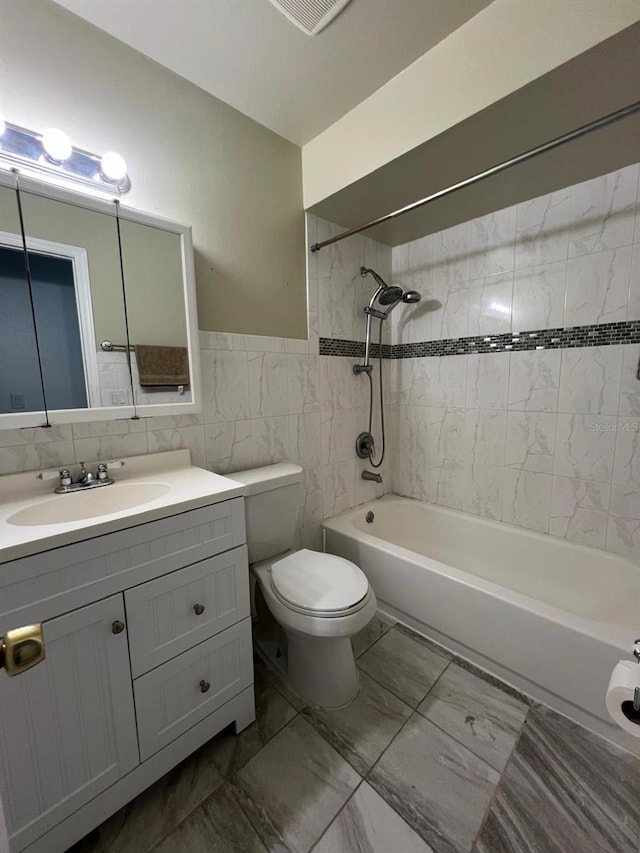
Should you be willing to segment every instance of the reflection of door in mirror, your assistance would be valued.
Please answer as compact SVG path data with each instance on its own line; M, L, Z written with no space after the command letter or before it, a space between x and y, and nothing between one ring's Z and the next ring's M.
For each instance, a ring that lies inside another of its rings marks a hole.
M120 231L129 332L132 349L132 372L134 400L137 405L168 403L186 403L192 401L185 301L182 237L180 233L127 220L121 218Z
M105 339L125 345L126 329L116 221L115 217L28 192L21 193L33 289L36 324L41 351L45 394L49 410L107 407L132 405L132 394L126 348L108 353L101 351L100 342Z
M12 248L3 248L0 254L0 413L20 416L30 412L41 412L44 420L44 399L37 352L34 324L23 252L16 195L14 190L0 186L0 232L11 237L14 242Z

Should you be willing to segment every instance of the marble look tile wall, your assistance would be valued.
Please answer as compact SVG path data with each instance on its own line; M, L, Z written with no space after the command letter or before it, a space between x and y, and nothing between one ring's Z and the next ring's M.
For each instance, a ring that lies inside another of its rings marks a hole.
M396 409L395 491L519 525L640 560L640 382L635 378L640 348L633 344L394 360L393 403ZM417 289L424 295L420 305L400 308L394 318L392 344L640 319L640 216L638 204L639 166L633 166L393 249L393 280L404 287Z
M368 429L370 383L366 375L354 376L352 367L363 359L321 355L319 359L320 381L322 489L324 515L329 516L379 496L391 490L393 485L393 455L390 448L394 444L395 408L385 405L387 440L385 460L379 470L383 477L383 485L362 481L361 472L369 466L355 456L355 439L359 433ZM372 267L386 280L391 279L391 248L358 234L308 257L308 289L310 310L318 304L319 336L326 338L365 341L366 319L363 310L377 287L370 277L364 278L359 274L361 266ZM321 241L343 229L322 219L309 215L307 221L309 243ZM385 397L390 402L393 366L385 359L382 366ZM373 425L378 455L381 451L376 361L375 406L376 420ZM383 344L390 344L390 325L383 325ZM378 324L376 320L374 330L377 342Z
M624 345L385 360L383 365L388 443L381 486L363 481L354 449L355 436L368 427L368 379L351 371L356 358L318 355L318 337L363 341L366 323L362 310L373 292L372 280L360 277L360 266L372 266L386 279L423 293L419 305L398 307L384 330L383 344L393 344L640 319L640 215L638 211L638 165L469 222L392 250L360 234L307 257L308 341L201 332L205 410L197 415L57 426L53 429L0 431L0 473L60 466L71 462L189 447L195 464L223 473L286 459L298 462L305 468L304 500L298 518L298 543L318 547L321 519L392 490L640 559L640 384L635 377L639 346ZM307 217L307 244L325 239L341 229L312 215Z
M364 307L372 291L371 278L365 281L359 274L360 265L371 265L384 276L390 277L391 249L363 237L309 257L308 284L308 340L302 340L208 332L200 332L203 385L203 410L200 414L63 425L48 429L0 430L0 474L60 467L80 461L93 461L184 448L190 449L194 464L225 474L249 467L290 460L304 467L304 496L298 513L297 546L320 547L320 519L380 495L391 488L391 454L383 470L386 479L382 486L361 480L361 465L354 452L356 434L368 427L368 377L353 375L352 367L359 359L318 356L319 326L330 337L346 335L364 339ZM110 389L117 393L123 383L120 368L125 365L124 353L105 354L104 371L112 378ZM307 245L335 226L309 216ZM391 364L385 361L384 376L390 394Z

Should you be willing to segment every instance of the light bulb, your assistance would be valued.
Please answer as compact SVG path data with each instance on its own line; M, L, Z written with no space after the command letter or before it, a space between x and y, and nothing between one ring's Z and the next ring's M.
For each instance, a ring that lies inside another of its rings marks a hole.
M127 164L122 156L115 152L106 152L101 159L101 172L106 179L113 182L118 182L125 178L127 173Z
M70 139L63 131L54 128L50 128L44 131L42 138L42 144L46 155L54 162L59 163L68 159L71 155L72 151L72 147Z

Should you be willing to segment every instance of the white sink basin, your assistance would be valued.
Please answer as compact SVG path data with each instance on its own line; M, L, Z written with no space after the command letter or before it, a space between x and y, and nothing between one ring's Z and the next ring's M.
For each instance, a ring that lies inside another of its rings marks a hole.
M16 512L7 518L7 523L17 526L27 526L64 524L116 513L151 502L167 494L172 489L169 485L162 483L124 483L101 487L69 494L57 495L47 500L35 503Z

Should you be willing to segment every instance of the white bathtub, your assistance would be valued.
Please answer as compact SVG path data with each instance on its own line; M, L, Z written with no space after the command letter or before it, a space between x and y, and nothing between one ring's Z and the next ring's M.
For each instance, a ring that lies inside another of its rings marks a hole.
M633 738L612 723L605 709L605 693L613 666L621 658L629 658L634 639L640 635L640 568L624 559L602 551L572 544L560 539L412 499L388 496L323 522L327 551L350 559L365 571L383 610L520 689L640 755L640 739ZM367 524L366 514L373 511L375 520Z

